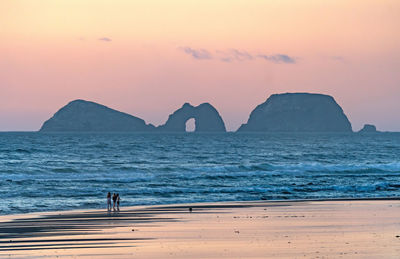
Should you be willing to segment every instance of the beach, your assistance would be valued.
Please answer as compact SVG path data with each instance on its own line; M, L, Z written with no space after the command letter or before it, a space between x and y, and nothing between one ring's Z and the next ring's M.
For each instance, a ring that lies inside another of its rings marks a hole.
M349 200L228 202L126 207L122 207L120 212L108 212L104 210L83 210L50 212L0 216L0 258L167 258L400 258L400 200L393 199L383 200Z

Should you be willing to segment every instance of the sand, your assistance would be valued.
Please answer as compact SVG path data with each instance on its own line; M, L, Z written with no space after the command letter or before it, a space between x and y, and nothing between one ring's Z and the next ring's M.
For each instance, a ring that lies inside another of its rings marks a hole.
M206 203L160 206L138 207L123 207L120 212L107 213L103 210L72 211L4 216L0 216L0 258L196 258L400 258L400 200L338 200L334 201L243 202Z

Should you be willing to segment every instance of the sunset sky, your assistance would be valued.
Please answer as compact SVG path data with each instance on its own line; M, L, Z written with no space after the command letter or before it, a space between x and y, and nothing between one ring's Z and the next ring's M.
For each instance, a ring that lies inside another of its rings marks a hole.
M64 105L74 99L91 100L134 115L156 125L164 123L169 114L187 102L197 105L203 102L209 102L216 107L224 119L228 130L235 130L248 119L249 113L272 93L293 92L312 92L332 95L342 107L357 131L365 123L373 123L381 130L400 131L400 0L244 0L142 0L0 0L0 131L25 130L38 130L43 122Z

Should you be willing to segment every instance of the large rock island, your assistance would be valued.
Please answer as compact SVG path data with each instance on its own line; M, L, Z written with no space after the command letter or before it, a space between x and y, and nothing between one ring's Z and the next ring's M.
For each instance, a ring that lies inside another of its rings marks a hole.
M40 130L42 132L145 132L152 131L156 128L152 125L147 125L144 120L136 117L107 107L94 102L82 100L74 100L55 113L53 117L46 121L42 126Z
M188 103L185 103L182 107L169 116L168 121L163 125L158 127L156 131L167 132L186 132L186 123L189 119L194 118L195 120L195 132L226 132L225 125L222 118L217 111L211 104L207 103L200 104L199 106L195 107Z
M331 96L321 94L299 93L272 94L265 102L257 106L251 113L247 123L242 125L237 132L352 132L351 124L341 108Z

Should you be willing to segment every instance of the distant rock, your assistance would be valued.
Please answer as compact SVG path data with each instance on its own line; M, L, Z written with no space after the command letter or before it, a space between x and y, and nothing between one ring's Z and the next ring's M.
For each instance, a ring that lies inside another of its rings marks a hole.
M163 125L157 127L157 131L164 132L186 132L186 123L189 119L194 118L195 120L195 132L226 132L225 125L221 117L218 112L211 104L207 103L200 104L199 106L195 107L188 103L185 103L182 107L169 116L168 121Z
M146 125L145 121L139 118L133 116L107 107L94 102L82 100L76 100L69 103L54 114L54 116L45 122L40 129L41 132L143 132L152 131L156 128L152 125Z
M226 132L225 125L217 110L213 106L208 103L204 103L196 107L186 103L179 109L169 116L167 122L163 125L156 128L150 124L146 124L144 120L133 116L107 107L98 103L82 100L76 100L69 103L54 114L54 116L45 122L40 129L41 132L156 132L186 132L186 121L194 117L195 121L195 132Z
M378 132L375 125L367 124L363 125L365 126L357 133L378 133L379 131Z
M284 94L276 94L272 95L263 103L257 106L251 113L247 123L242 125L237 132L352 132L351 124L341 108L331 96L321 94L299 93L286 93Z

